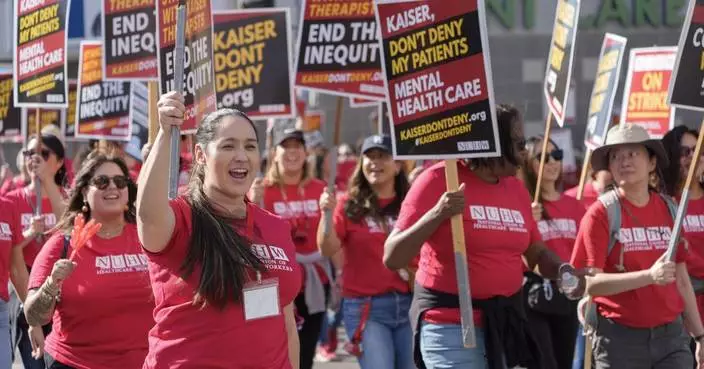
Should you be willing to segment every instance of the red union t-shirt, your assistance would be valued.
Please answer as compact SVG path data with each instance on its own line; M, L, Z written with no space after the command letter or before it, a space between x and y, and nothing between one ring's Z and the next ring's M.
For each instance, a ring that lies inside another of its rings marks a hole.
M606 273L619 273L615 266L619 264L620 251L624 247L624 265L627 272L631 272L649 269L653 264L667 249L673 223L671 215L665 202L656 193L651 193L648 205L638 208L622 196L621 201L621 225L619 237L610 254L607 256L609 237L608 215L602 202L595 202L588 210L581 223L576 245L576 249L583 249L586 255L586 266L601 269ZM675 282L666 286L651 285L634 290L610 296L594 297L599 313L603 316L626 326L637 328L650 328L672 322L684 309L684 304ZM684 262L687 258L686 252L680 248L676 254L676 263Z
M167 368L171 369L182 368L240 368L289 369L288 341L284 315L245 322L243 305L231 303L221 310L211 306L201 307L192 303L201 272L198 266L187 280L181 278L181 268L188 251L192 230L192 218L191 207L182 196L171 202L176 221L173 235L166 248L158 254L148 253L150 262L150 274L156 303L155 314L156 325L149 333L150 350L144 365L145 369ZM258 255L269 272L262 274L262 279L277 278L279 285L279 301L281 309L290 304L298 293L301 283L301 274L295 259L295 248L291 240L289 225L283 220L251 204L248 208L248 215L253 217L254 230L252 251ZM235 224L242 232L246 227L243 221ZM251 271L249 277L255 281L255 273Z
M497 184L490 184L479 178L463 164L458 164L459 182L464 183L467 208L463 215L463 220L472 298L485 299L497 296L511 296L520 291L523 281L524 262L521 256L531 244L541 239L532 215L530 197L522 182L514 177L501 178ZM450 221L443 222L421 248L419 266L415 281L424 287L452 294L458 294ZM434 206L446 190L445 173L445 162L440 162L423 171L413 184L403 203L395 228L404 230L411 226ZM424 320L436 323L460 323L459 309L433 309L424 314ZM475 309L474 318L478 325L481 320L479 311Z
M22 232L29 228L32 219L34 215L34 207L36 203L36 196L34 191L29 191L26 187L10 192L5 198L14 203L18 218L14 226L20 240L22 240ZM35 259L42 248L42 243L38 242L35 238L24 247L23 252L25 263L31 268ZM57 222L57 217L53 214L51 203L48 198L42 198L42 213L45 217L45 230L53 229ZM45 241L49 236L44 236Z
M0 297L5 301L9 301L8 283L9 279L12 247L20 243L21 235L17 233L14 225L17 223L17 214L13 203L1 198L0 199Z
M690 276L699 279L704 279L704 198L698 199L690 199L688 203L687 212L683 224L683 233L688 241L688 252L687 265ZM700 294L696 296L698 308L704 323L704 295ZM679 197L675 200L679 202Z
M577 234L578 226L585 212L584 207L576 199L562 195L558 200L554 201L543 200L542 204L550 219L544 219L537 222L538 229L546 246L554 252L564 261L568 261L572 253Z
M82 249L78 251L74 260L77 264L75 270L63 283L60 302L56 306L53 318L53 330L46 339L45 350L61 363L80 369L101 369L138 368L142 366L148 349L147 333L154 324L153 316L154 302L149 280L147 258L142 250L137 233L136 225L127 223L121 235L110 239L102 239L96 236L90 239ZM64 246L64 236L59 232L50 237L37 257L31 272L28 289L39 288L51 273L54 263L62 257ZM67 255L71 255L72 249L69 245Z
M341 242L344 254L342 293L343 297L362 297L379 295L395 291L408 294L410 290L407 282L402 279L398 272L387 269L383 263L384 243L387 237L387 233L374 217L366 217L355 222L349 219L345 213L344 207L348 199L347 194L338 200L333 219L335 230ZM395 217L386 217L386 224L389 231L394 227ZM379 204L382 208L392 202L395 198L379 200Z
M591 182L587 182L584 186L581 202L586 209L590 207L593 203L597 201L600 195L594 188ZM566 196L576 199L578 190L578 186L576 186L566 190L563 194Z

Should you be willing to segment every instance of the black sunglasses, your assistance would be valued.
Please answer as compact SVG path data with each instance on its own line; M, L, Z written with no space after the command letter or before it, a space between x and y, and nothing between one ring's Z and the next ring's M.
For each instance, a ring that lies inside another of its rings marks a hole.
M694 153L695 149L695 147L691 147L685 146L684 145L680 147L680 153L681 157L688 157ZM704 153L702 153L702 156L704 156Z
M560 161L563 159L564 155L563 150L559 149L556 149L548 153L548 157L546 157L546 161L549 157L551 157L556 161ZM535 156L535 158L540 161L542 153L537 153Z
M32 157L33 156L37 154L37 152L33 149L22 150L22 155L26 158ZM47 149L42 149L40 152L42 158L46 161L49 157L51 153L51 151Z
M110 177L106 175L100 175L95 177L91 180L91 184L100 190L104 190L108 188L111 181L114 183L117 189L123 189L128 186L129 180L126 176L120 175Z

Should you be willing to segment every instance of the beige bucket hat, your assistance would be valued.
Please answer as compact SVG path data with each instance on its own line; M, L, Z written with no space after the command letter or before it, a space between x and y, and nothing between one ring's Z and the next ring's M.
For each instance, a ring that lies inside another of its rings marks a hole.
M655 139L651 139L647 131L639 125L627 124L625 125L618 125L613 127L608 131L605 144L594 151L591 156L591 165L594 171L608 170L609 158L609 153L611 149L619 145L632 144L641 144L644 146L656 156L659 168L663 168L668 165L669 161L664 148L660 140Z

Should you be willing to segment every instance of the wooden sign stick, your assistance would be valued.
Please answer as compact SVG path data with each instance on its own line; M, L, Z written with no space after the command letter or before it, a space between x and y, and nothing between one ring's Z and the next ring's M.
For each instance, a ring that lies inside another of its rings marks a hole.
M148 143L153 144L159 131L158 110L157 104L159 97L159 86L157 81L149 81L148 84Z
M473 310L470 285L469 280L469 273L463 223L462 214L457 214L451 218L451 229L453 244L453 248L455 259L456 274L458 286L458 293L460 305L461 326L463 343L466 348L472 348L476 347L476 338L473 314ZM459 187L459 182L457 164L456 159L445 160L445 170L447 191L457 191Z
M590 167L591 149L587 148L585 152L582 169L579 182L578 189L576 197L577 200L581 200L582 198L588 172Z
M335 116L333 136L333 144L330 150L330 168L327 186L329 191L335 195L335 181L337 173L337 148L340 143L340 133L344 99L341 97L337 97L336 111ZM326 237L332 229L332 218L333 214L332 210L325 210L324 214L323 233Z
M539 202L540 198L541 186L544 168L547 156L547 149L549 141L550 134L552 122L552 113L548 113L543 141L542 146L539 169L537 179L536 188L533 202L535 203Z

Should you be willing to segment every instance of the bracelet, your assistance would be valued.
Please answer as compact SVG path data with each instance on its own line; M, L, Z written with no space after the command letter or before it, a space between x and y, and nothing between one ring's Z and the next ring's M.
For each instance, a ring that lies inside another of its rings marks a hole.
M700 334L702 335L698 335L694 337L694 340L698 342L700 341L702 341L700 340L704 338L704 334Z

